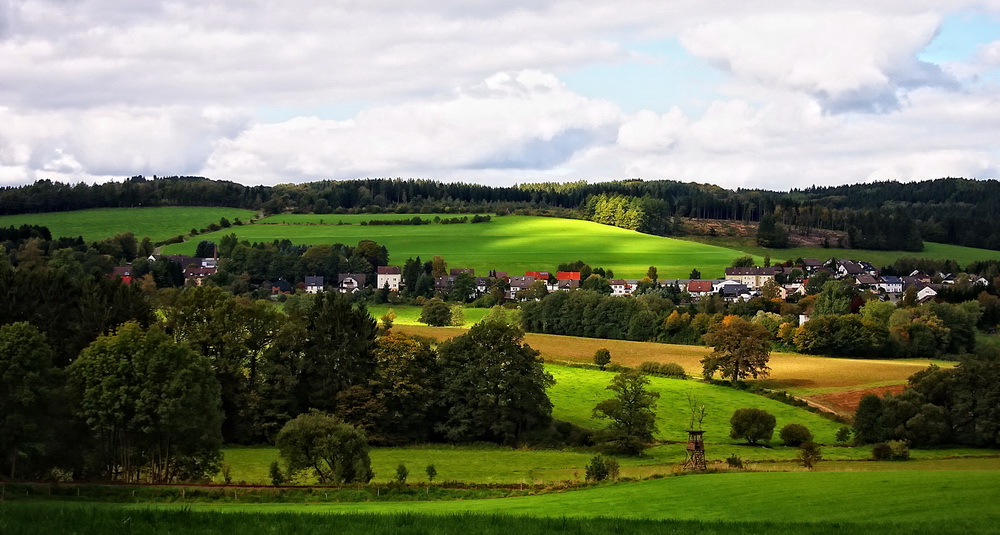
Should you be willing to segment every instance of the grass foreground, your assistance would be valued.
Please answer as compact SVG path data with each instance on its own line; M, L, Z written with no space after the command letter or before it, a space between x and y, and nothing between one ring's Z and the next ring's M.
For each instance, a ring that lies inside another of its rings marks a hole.
M554 533L877 533L995 533L1000 514L995 501L1000 492L1000 471L900 471L896 472L851 472L731 473L694 475L606 485L565 492L497 499L423 502L379 502L340 504L249 504L131 505L97 505L29 502L0 504L0 533L106 533L124 530L134 533L232 533L241 531L276 533L422 533Z

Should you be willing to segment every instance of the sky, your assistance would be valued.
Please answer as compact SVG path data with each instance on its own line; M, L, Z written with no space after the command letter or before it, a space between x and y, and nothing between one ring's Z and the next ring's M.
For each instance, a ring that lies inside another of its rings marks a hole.
M915 181L949 176L1000 179L1000 0L802 0L790 1L418 0L192 0L125 2L118 0L0 0L0 187L49 179L72 183L116 180L135 175L196 175L254 185L375 177L420 178L499 185L548 181L662 179L774 190L886 180Z

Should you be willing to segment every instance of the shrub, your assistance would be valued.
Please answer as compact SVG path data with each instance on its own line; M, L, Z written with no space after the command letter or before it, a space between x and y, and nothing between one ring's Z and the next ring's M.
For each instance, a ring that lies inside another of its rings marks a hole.
M272 485L277 486L281 485L285 482L285 478L280 468L278 461L272 461L269 470L269 474L271 479Z
M642 373L647 375L660 373L660 366L658 362L646 361L638 365L637 370Z
M851 427L847 426L842 426L838 431L835 438L839 442L848 442L851 437L852 431Z
M730 419L731 427L730 437L734 439L744 438L749 444L755 444L760 440L768 441L772 438L774 428L776 424L776 417L765 410L754 408L740 408L735 411Z
M907 442L902 440L897 440L893 441L889 441L888 445L892 453L892 460L908 460L910 457L910 453Z
M811 469L817 463L822 459L821 449L817 444L811 441L806 441L801 446L796 458L803 467Z
M744 464L743 460L735 453L729 456L726 460L727 463L730 468L743 468Z
M780 438L786 446L798 447L805 443L809 442L813 439L811 432L803 424L791 423L784 426L779 433Z
M405 483L407 479L409 472L405 464L401 463L396 467L396 481L401 484Z
M608 479L615 479L619 476L620 468L618 462L612 458L607 458L600 454L592 458L590 463L587 465L585 477L587 481L602 481Z
M667 362L660 365L659 373L665 376L679 378L686 378L686 374L684 368L679 364L671 362Z
M426 472L429 482L433 482L434 478L437 476L437 472L436 468L434 464L429 464L426 468Z
M893 455L891 447L886 443L876 443L872 449L872 460L876 461L880 461L891 460Z
M605 348L601 348L596 351L592 361L603 371L605 370L607 365L611 362L611 355L609 350Z

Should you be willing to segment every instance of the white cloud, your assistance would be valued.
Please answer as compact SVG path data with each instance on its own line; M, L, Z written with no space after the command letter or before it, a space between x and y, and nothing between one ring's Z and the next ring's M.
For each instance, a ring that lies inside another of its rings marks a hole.
M406 176L499 183L560 179L669 178L740 186L785 188L813 183L844 183L872 177L914 179L948 175L992 176L998 167L998 89L990 76L1000 64L1000 43L984 43L975 62L937 66L916 59L949 13L969 8L1000 11L999 0L867 0L735 3L722 1L474 0L355 1L189 0L123 3L117 0L0 0L0 177L0 183L21 183L39 178L97 180L127 175L192 173L254 184L365 176ZM668 102L652 111L588 97L564 85L559 78L593 64L640 63L649 69L713 63L725 70L724 80L681 71L698 102ZM694 56L680 63L659 62L654 53L633 45L646 39L677 40ZM269 125L250 119L268 108L287 114ZM332 121L324 109L361 109Z
M738 76L772 87L791 89L810 94L830 110L890 111L899 108L898 92L908 88L928 85L949 86L955 84L937 66L916 60L916 54L929 43L937 31L940 17L932 14L909 16L883 16L862 12L836 12L832 13L778 13L709 22L683 32L680 40L688 50L721 66Z
M377 107L364 110L349 122L300 118L277 124L258 124L235 139L221 143L209 162L205 174L239 180L263 178L272 182L367 175L394 176L398 173L428 174L451 170L512 169L543 170L561 164L577 151L592 144L612 142L620 120L620 111L611 103L586 99L571 92L552 75L534 71L500 73L467 90L460 90L450 99Z

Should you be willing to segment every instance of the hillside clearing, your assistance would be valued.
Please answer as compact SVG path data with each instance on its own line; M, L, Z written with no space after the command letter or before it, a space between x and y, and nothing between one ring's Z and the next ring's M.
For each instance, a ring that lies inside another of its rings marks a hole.
M420 256L425 262L436 255L443 256L451 268L471 268L484 275L491 270L505 271L516 276L530 270L555 270L560 263L582 260L592 266L612 269L616 277L642 278L650 265L658 267L660 278L687 278L693 268L699 269L704 277L721 277L734 258L745 254L735 250L645 234L586 221L532 216L512 216L494 217L489 223L409 226L396 225L382 226L336 225L339 220L349 220L348 216L326 214L322 216L274 216L279 219L266 218L255 224L204 235L198 239L217 240L223 235L235 233L238 239L259 242L287 239L299 244L341 243L353 245L366 238L388 247L391 265L401 265L408 258ZM165 254L192 254L196 246L195 241L164 247ZM389 218L387 213L353 217L355 221ZM275 221L292 221L297 224L270 224ZM321 221L325 224L303 224L309 220Z

